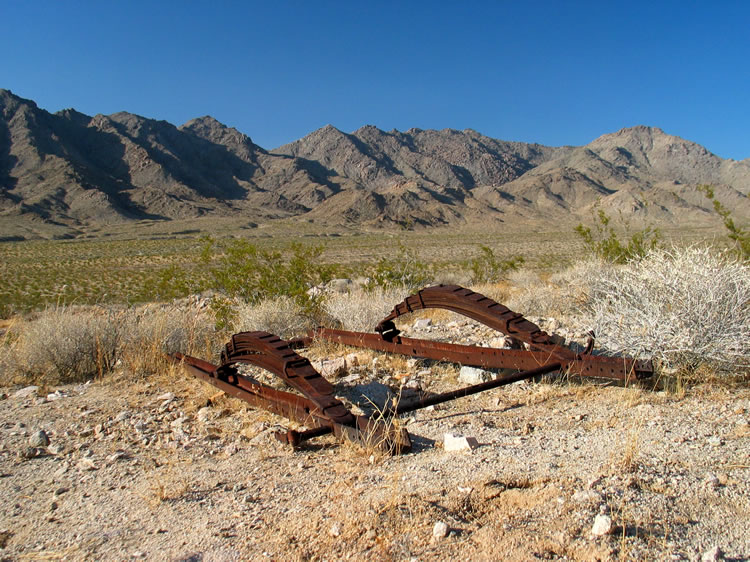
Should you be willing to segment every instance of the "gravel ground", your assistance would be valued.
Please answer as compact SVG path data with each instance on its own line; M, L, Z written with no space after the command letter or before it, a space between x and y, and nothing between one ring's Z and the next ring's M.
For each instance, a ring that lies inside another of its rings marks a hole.
M747 560L750 554L750 390L713 386L695 387L679 395L636 388L621 388L605 384L525 382L414 413L402 420L413 438L413 453L389 458L323 437L295 450L279 445L271 434L286 421L218 393L213 387L176 372L135 381L121 373L90 384L49 388L0 390L0 559L17 559L294 560L385 559L406 560L459 559L694 560ZM360 353L336 379L340 395L368 409L360 394L384 395L385 384L410 386L409 392L446 390L458 386L456 368ZM445 432L475 437L479 446L467 452L446 452L442 446ZM453 322L452 326L474 343L484 341L482 330ZM413 335L438 330L423 324Z

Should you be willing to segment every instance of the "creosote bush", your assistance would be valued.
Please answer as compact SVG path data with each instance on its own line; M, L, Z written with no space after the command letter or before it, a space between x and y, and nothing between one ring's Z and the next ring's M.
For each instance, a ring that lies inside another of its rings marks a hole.
M394 255L380 258L370 273L370 279L364 288L371 290L378 288L386 290L404 288L410 292L424 288L431 280L433 276L427 264L419 259L415 251L408 248L399 241L398 250Z
M598 343L613 352L640 357L653 357L668 367L695 368L705 363L723 372L741 371L750 367L750 268L728 255L714 253L706 248L691 247L686 249L653 250L640 260L634 260L623 266L604 268L598 274L589 276L584 319L596 332Z
M625 240L620 239L611 223L611 218L600 208L596 214L595 231L581 224L574 228L576 234L582 239L588 251L594 256L612 263L623 264L633 259L642 257L651 250L659 248L661 237L660 231L649 226L642 230L630 234L628 224L624 225L626 229Z
M492 282L496 282L506 277L509 272L517 271L524 262L524 258L519 255L514 255L507 259L501 259L497 257L492 249L485 245L480 245L480 254L468 262L468 268L471 272L472 276L472 283L477 284L482 284Z
M727 231L728 238L733 241L737 253L740 258L746 261L750 260L750 232L747 228L737 226L729 210L716 199L713 187L709 185L700 185L696 188L710 200L716 213L720 216Z

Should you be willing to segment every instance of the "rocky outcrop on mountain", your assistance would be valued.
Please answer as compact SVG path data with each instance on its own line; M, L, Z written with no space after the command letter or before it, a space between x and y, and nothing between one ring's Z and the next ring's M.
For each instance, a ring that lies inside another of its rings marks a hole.
M564 224L588 218L594 205L631 218L678 224L717 219L696 185L713 184L717 197L740 218L750 217L750 160L723 160L701 146L650 127L638 126L607 134L582 147L553 147L492 139L472 130L433 130L383 131L369 124L349 134L328 125L296 141L270 151L257 145L246 135L206 115L178 126L125 112L90 117L70 108L53 114L6 90L0 90L0 216L41 221L66 229L144 219L184 219L205 216L244 216L254 222L294 217L317 223L363 228L396 226L404 228L481 223L484 227L521 220L541 220Z

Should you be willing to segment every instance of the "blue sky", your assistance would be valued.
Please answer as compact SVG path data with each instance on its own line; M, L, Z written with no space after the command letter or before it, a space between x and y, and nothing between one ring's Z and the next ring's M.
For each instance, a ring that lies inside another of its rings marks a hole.
M300 137L328 123L348 132L370 123L382 129L471 128L496 138L554 145L582 145L605 133L641 123L699 143L723 158L750 158L750 2L637 1L627 2L503 2L345 2L121 1L83 2L0 0L0 88L7 88L51 111L72 107L90 115L124 110L178 124L207 113L251 136L256 143L270 149Z

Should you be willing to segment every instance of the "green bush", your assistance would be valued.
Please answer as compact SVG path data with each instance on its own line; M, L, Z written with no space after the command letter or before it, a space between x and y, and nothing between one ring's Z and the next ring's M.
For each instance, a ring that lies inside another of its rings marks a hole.
M715 197L714 191L712 186L703 184L696 188L705 195L708 199L712 201L713 207L716 212L722 219L724 225L728 232L728 238L734 242L736 252L742 259L746 261L750 260L750 231L743 227L738 227L735 223L729 210L720 203Z
M399 242L398 251L394 257L383 257L379 259L370 274L370 279L365 286L367 290L371 291L377 288L383 289L404 288L411 292L421 289L431 281L432 275L427 264L420 260L414 250L405 247L403 243Z
M611 223L611 218L600 208L596 214L595 231L581 224L575 227L575 231L582 239L588 251L599 258L612 263L623 264L633 259L643 257L650 251L656 249L660 246L661 236L659 230L649 226L644 229L631 234L626 223L625 239L621 241Z
M519 255L515 255L508 259L498 259L491 248L485 245L480 245L480 254L468 263L468 268L471 272L472 276L472 283L477 284L495 282L505 277L507 273L518 270L525 261L523 257Z

